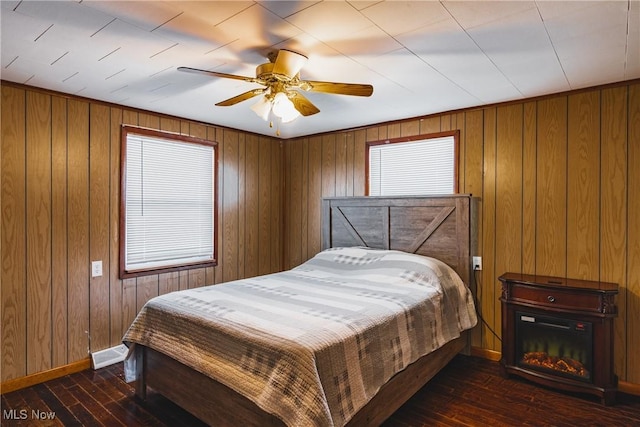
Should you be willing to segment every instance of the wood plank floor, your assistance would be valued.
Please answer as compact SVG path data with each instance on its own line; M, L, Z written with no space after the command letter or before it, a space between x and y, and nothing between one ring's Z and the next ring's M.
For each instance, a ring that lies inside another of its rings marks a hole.
M471 357L457 356L451 363L388 420L383 427L406 426L622 426L640 425L640 397L619 394L617 405L610 407L601 406L595 397L588 395L575 395L553 391L516 378L504 379L500 376L497 362ZM25 389L2 395L2 426L202 426L202 423L156 393L150 392L148 400L142 403L134 399L132 386L123 381L122 363L96 371L88 370Z

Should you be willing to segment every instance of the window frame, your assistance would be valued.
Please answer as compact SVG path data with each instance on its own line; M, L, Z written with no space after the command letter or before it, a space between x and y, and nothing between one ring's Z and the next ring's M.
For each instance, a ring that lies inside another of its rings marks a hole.
M370 197L370 149L374 146L412 142L419 142L446 137L453 137L454 141L453 176L453 194L459 194L458 172L459 168L459 146L460 130L453 130L451 131L445 131L434 133L387 139L375 141L370 141L366 142L365 157L365 195Z
M218 204L219 184L218 163L219 155L217 142L182 134L129 125L121 125L120 172L119 241L119 279L124 279L150 275L174 272L191 269L218 266ZM126 163L127 153L127 136L130 134L153 137L174 142L179 142L209 146L213 148L213 166L212 175L213 181L212 185L213 195L212 205L213 233L213 256L211 260L134 270L129 271L125 268L126 262L125 256L126 250L126 185L127 167Z

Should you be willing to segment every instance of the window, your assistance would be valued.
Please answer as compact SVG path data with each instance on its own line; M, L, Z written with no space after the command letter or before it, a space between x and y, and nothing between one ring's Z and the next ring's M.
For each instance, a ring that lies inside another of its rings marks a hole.
M393 196L449 194L457 193L457 173L458 145L459 131L441 133L367 143L367 161L366 165L367 183L367 195L372 196Z
M186 136L139 128L124 126L122 135L120 249L120 274L121 278L215 265L216 261L216 225L215 216L216 203L217 149L216 143Z

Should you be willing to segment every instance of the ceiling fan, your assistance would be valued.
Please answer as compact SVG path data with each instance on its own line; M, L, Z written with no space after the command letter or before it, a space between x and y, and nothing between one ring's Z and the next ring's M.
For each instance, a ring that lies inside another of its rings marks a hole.
M302 54L286 49L281 49L268 55L269 62L256 66L256 77L249 77L185 67L178 67L180 71L245 81L259 84L266 87L253 89L215 104L217 106L230 106L260 95L264 95L256 104L251 107L256 113L265 120L270 120L273 115L284 123L294 120L300 115L309 116L320 112L318 108L298 91L304 91L369 97L373 92L373 86L366 84L343 83L306 80L301 79L299 73L308 58Z

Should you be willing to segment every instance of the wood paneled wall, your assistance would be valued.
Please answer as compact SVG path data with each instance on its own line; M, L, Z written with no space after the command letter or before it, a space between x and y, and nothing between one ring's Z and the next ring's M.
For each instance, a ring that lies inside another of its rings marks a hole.
M149 298L166 292L279 271L283 263L283 195L284 175L282 143L278 140L76 98L62 96L3 82L1 104L1 251L2 382L59 367L86 358L89 350L95 351L119 344L124 332L140 308ZM219 156L218 244L219 266L124 280L118 280L118 240L120 149L120 128L122 123L186 134L218 142ZM103 260L103 277L90 278L91 260Z
M544 98L426 117L354 130L292 140L285 142L285 268L296 266L320 250L320 199L325 195L364 195L365 142L460 129L459 188L461 193L470 193L480 198L478 217L478 254L483 257L483 271L478 274L478 307L489 326L481 325L474 337L474 346L500 352L500 284L496 278L507 271L616 282L621 286L618 298L619 315L615 322L615 370L621 380L640 385L640 82L636 82L563 94Z
M477 327L474 346L500 351L500 336L499 274L510 271L619 282L619 315L615 323L615 368L621 380L640 385L640 214L640 82L631 83L446 114L281 142L274 139L81 99L62 96L3 82L1 105L1 256L2 382L58 367L87 357L89 346L93 352L119 343L125 329L147 299L169 291L269 273L300 264L321 249L321 196L364 195L365 142L460 129L459 190L480 197L478 217L478 254L483 256L483 271L478 274L478 306L489 326ZM124 280L118 280L118 236L120 127L123 123L182 133L219 142L219 267ZM103 259L104 276L90 278L90 261Z

